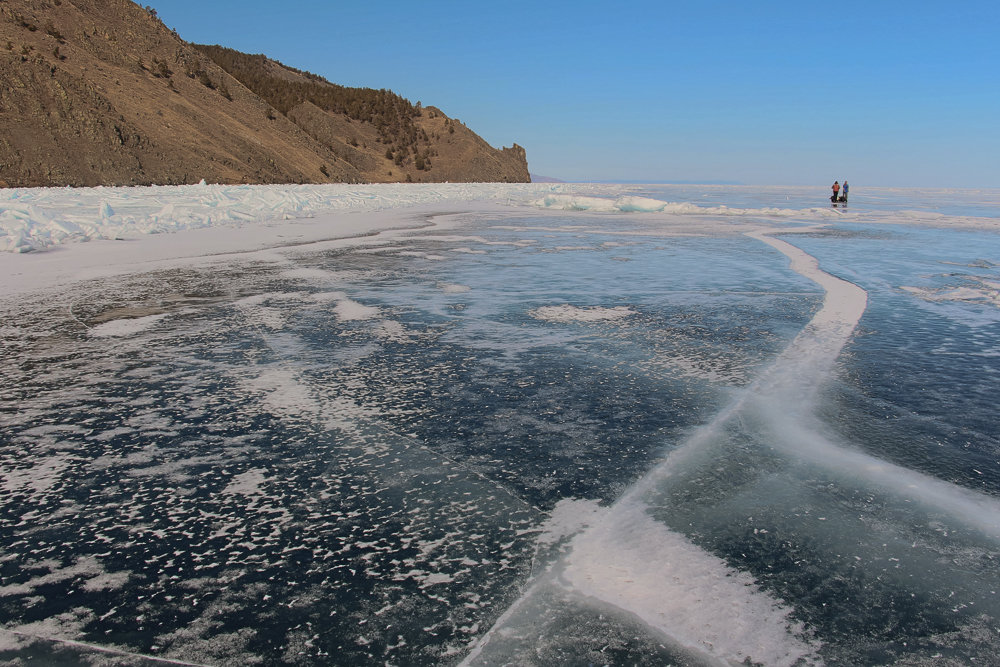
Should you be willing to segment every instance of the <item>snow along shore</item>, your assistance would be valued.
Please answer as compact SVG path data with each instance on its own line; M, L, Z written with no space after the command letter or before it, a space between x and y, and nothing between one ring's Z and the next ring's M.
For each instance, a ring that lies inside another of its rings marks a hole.
M99 188L39 188L0 190L0 279L5 297L87 279L151 269L165 262L176 264L222 254L243 253L369 235L393 228L422 226L429 215L527 204L553 192L587 193L608 190L608 186L556 184L390 184L361 186L337 184L333 185L214 185Z
M584 212L595 215L642 213L662 217L676 233L683 227L699 235L713 227L737 233L784 224L875 223L1000 230L999 219L966 214L946 215L931 211L861 209L850 211L810 206L824 189L731 186L736 201L752 202L750 208L708 205L700 197L719 188L675 186L671 196L683 201L673 202L636 195L644 186L620 184L531 183L323 185L188 185L184 186L0 189L0 299L78 281L208 260L214 257L338 240L343 243L391 229L423 227L433 215L529 207L537 212ZM991 210L1000 190L964 193L981 210ZM898 192L873 190L868 198L877 203L881 195L900 197ZM919 202L922 190L907 191L906 201ZM797 198L790 208L775 208L774 202L788 203L789 196ZM699 197L698 204L683 200Z
M397 184L355 185L339 184L317 185L204 185L191 186L109 187L83 188L25 188L0 190L0 252L31 252L78 241L135 239L140 236L222 226L244 228L262 223L299 220L337 212L378 212L435 203L462 201L490 201L520 204L531 202L602 202L612 206L616 200L587 197L594 192L614 196L625 191L625 187L589 184ZM647 200L651 207L643 209L635 202L627 210L662 210L666 202ZM620 202L641 201L637 198L623 197Z

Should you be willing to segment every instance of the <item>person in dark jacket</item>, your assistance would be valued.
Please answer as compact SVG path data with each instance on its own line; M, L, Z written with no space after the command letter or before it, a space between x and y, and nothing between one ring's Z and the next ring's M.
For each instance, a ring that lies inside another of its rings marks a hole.
M839 201L847 202L849 188L848 181L845 179L841 189L842 191L842 195Z

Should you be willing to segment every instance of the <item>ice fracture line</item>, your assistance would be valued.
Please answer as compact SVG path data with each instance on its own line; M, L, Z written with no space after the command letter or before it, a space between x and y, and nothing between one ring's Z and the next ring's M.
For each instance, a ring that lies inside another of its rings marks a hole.
M602 601L634 614L678 646L724 665L749 659L774 665L819 664L818 646L801 625L790 620L791 608L758 587L750 575L732 568L723 560L703 550L649 515L649 496L676 473L711 460L716 444L725 441L726 429L749 412L774 418L773 431L788 431L772 444L788 453L824 466L843 458L851 473L903 496L917 486L926 492L923 501L995 535L1000 535L1000 514L993 500L841 446L810 433L809 446L801 449L802 436L812 422L816 395L857 326L867 306L867 293L861 287L820 270L817 259L795 246L770 235L789 230L750 231L747 235L770 246L789 258L791 269L824 288L823 305L793 340L758 377L707 425L700 428L573 538L567 553L532 581L523 594L480 639L463 664L479 664L490 661L488 645L497 638L503 644L520 610L531 606L525 602L546 587L556 587ZM694 607L703 610L694 616L690 612Z

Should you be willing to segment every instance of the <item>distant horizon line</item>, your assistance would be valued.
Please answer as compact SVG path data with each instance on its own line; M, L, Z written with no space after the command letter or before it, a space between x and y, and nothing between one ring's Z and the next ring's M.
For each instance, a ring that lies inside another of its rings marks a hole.
M829 184L754 183L749 183L740 181L718 180L651 180L629 179L598 179L590 178L571 180L562 179L530 173L531 183L594 184L625 185L719 185L768 188L773 187L813 187L827 189L831 188ZM943 190L1000 190L1000 186L950 185L883 185L868 183L864 183L864 187L868 188L889 189L920 189Z
M687 185L747 185L741 181L718 180L709 180L705 181L695 180L648 180L626 179L602 179L588 178L577 180L569 180L537 174L529 173L532 183L542 183L546 182L559 183L572 183L637 184L664 185L664 184Z
M740 181L718 180L646 180L624 179L599 180L595 179L585 179L587 180L575 181L581 183L596 183L621 184L678 185L752 185Z

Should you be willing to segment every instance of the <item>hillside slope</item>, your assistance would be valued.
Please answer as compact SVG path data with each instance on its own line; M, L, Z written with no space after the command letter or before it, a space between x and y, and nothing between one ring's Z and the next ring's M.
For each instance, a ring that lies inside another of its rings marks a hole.
M0 8L0 186L76 186L196 183L200 180L225 183L296 183L422 181L529 181L526 159L521 147L498 150L436 109L423 109L390 92L342 87L260 56L250 56L220 47L197 47L182 40L152 13L128 0L5 0Z

